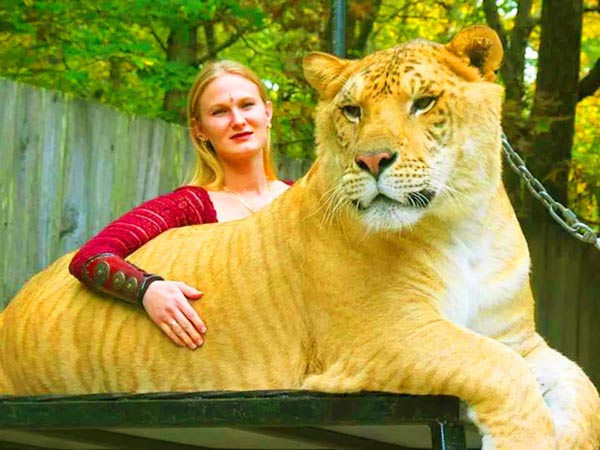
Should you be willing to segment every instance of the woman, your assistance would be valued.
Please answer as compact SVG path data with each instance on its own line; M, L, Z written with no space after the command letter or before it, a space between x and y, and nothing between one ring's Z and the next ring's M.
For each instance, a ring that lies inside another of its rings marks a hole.
M190 134L195 148L197 163L194 175L190 183L170 193L145 202L109 225L81 247L72 259L69 271L82 282L92 288L131 303L142 304L149 316L174 343L194 349L202 345L206 327L187 299L198 299L204 294L183 282L165 280L158 275L149 274L127 262L125 258L145 243L170 228L189 225L236 220L249 216L283 193L290 186L278 180L273 169L269 133L272 115L272 103L268 101L266 89L258 76L242 64L232 61L220 61L207 64L197 77L189 93L187 113Z

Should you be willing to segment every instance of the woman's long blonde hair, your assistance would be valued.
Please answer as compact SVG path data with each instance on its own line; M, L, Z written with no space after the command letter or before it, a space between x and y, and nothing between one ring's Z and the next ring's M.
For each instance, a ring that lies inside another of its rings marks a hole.
M229 60L222 60L207 63L197 76L189 92L187 106L187 113L188 129L195 149L196 165L192 177L187 184L212 189L222 189L224 185L224 174L223 169L211 145L208 141L200 139L196 134L195 122L200 120L200 112L198 106L198 100L208 84L216 78L224 74L233 74L241 76L254 83L258 88L261 99L266 104L268 100L266 87L257 75L248 67L238 62ZM269 136L263 152L263 161L264 169L267 179L272 180L277 179L273 163Z

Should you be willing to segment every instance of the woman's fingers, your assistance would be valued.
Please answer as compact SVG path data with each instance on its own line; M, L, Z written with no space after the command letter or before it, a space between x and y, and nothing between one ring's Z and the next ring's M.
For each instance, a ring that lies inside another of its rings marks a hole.
M178 285L183 295L189 299L196 300L201 298L204 294L202 291L200 291L193 287L182 282L177 282Z
M185 315L180 310L175 313L175 319L170 323L171 327L177 336L182 340L183 340L188 348L195 349L203 344L203 339L200 333Z
M180 309L181 313L185 316L192 325L195 330L199 333L205 333L207 329L205 324L195 309L187 302L181 305Z
M180 323L188 334L197 345L202 345L203 339L201 335L206 332L206 326L195 309L191 305L188 301L182 301L179 305L179 310L188 321L182 320ZM192 299L192 300L201 298L204 294L200 291L180 281L178 284L183 295L188 299ZM187 324L191 324L189 328Z
M189 302L185 302L180 305L180 310L193 326L199 333L206 333L206 326L195 309L191 306ZM196 300L201 298L204 294L204 293L180 281L178 284L182 293L187 299ZM196 337L192 332L188 332L195 341Z
M206 326L198 314L190 304L188 298L197 299L202 297L203 293L184 283L165 280L163 281L156 281L150 285L143 298L143 304L149 316L174 343L180 346L185 346L194 350L203 344L203 338L201 334L206 331Z
M158 324L159 327L164 333L170 339L177 345L181 347L185 347L186 345L183 340L182 340L176 335L172 329L170 324L163 322Z

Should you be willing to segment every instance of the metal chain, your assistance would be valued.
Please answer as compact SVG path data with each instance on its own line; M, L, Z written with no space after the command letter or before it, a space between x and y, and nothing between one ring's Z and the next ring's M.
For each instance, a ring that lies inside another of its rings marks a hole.
M579 221L575 213L551 197L540 181L535 178L527 168L522 158L513 150L507 138L503 133L502 138L502 146L504 153L511 168L525 180L528 189L532 195L542 202L554 220L572 235L579 240L593 245L600 251L600 239L591 227Z

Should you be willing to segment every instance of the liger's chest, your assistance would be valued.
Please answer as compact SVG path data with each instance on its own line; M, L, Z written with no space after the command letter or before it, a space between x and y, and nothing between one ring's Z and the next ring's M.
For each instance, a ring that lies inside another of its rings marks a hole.
M493 336L500 325L505 310L510 309L512 303L516 301L517 295L528 280L529 260L516 254L512 257L498 241L496 236L488 235L474 237L466 233L451 236L447 245L439 250L440 260L436 265L437 274L443 282L444 288L438 300L439 307L444 317L456 324L470 329L484 335Z

